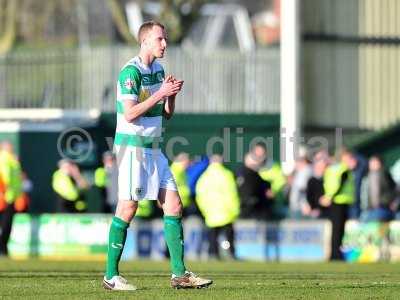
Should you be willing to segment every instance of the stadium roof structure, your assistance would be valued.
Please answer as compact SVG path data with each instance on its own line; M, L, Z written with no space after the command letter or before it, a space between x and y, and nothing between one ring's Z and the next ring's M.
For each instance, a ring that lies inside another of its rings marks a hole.
M183 42L183 46L193 46L198 49L200 48L205 52L211 52L217 48L224 47L237 47L242 52L254 51L255 47L255 42L251 27L251 22L247 10L242 6L238 4L207 4L202 7L200 13L201 17L193 26L189 34Z
M387 165L391 165L400 158L400 142L399 138L400 134L400 122L387 128L377 131L372 131L363 135L350 144L350 147L359 152L367 156L375 155L377 154L383 157Z
M239 4L215 3L210 3L202 6L199 13L200 17L193 25L183 42L183 46L192 49L200 50L204 52L209 53L218 48L236 48L242 52L247 52L255 49L255 41L251 26L251 21L247 9L243 6ZM151 1L146 1L142 7L136 2L129 2L126 6L126 11L129 28L131 33L136 36L140 25L146 18L159 15L162 7L159 2Z

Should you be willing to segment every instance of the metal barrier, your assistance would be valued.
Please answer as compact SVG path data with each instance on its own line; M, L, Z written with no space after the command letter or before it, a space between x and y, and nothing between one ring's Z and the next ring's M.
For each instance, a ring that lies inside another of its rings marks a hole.
M11 53L0 59L0 108L44 108L85 109L96 108L106 111L113 111L115 104L115 85L119 70L129 58L137 53L137 49L126 47L99 47L82 50L72 50ZM246 55L233 51L221 51L207 55L196 51L179 48L170 48L164 62L166 73L172 73L185 80L184 90L177 103L177 112L230 113L279 113L279 49L269 49L255 52L250 55Z

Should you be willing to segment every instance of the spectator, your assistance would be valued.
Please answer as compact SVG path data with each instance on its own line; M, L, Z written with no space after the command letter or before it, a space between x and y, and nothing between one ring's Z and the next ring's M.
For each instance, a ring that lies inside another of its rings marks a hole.
M2 215L1 225L0 246L0 255L8 255L8 251L7 244L11 233L13 217L15 213L15 209L14 205L16 200L22 193L22 181L21 166L13 150L13 146L10 142L6 141L0 144L0 174L2 189L2 195L0 195L4 202L3 204L4 208Z
M313 174L311 178L307 181L306 196L307 202L304 206L302 212L304 216L308 216L314 218L329 218L329 210L325 207L321 206L319 202L321 197L324 195L323 177L326 170L329 164L329 158L326 156L322 156L316 155L313 164Z
M151 219L154 215L154 201L150 200L143 200L138 202L138 206L135 217L138 219L136 220L146 220Z
M197 181L203 172L207 169L209 162L209 160L207 156L202 156L200 160L192 162L192 164L186 169L187 181L190 191L190 195L191 199L195 199L196 194L195 192Z
M240 197L240 216L243 218L256 218L265 220L272 217L272 202L273 197L270 183L262 179L258 172L259 172L260 168L264 162L264 160L250 152L245 155L244 165L238 169L236 181L237 181L238 189Z
M395 191L396 185L389 172L384 167L381 158L377 156L372 156L369 160L369 169L368 176L363 180L362 189L362 200L364 211L361 216L361 221L389 221L394 217L393 212L391 209L395 196Z
M14 205L15 211L18 213L27 212L30 204L30 195L33 189L33 184L25 172L21 171L22 183L22 191L19 197L16 198Z
M268 153L265 144L259 143L253 147L251 152L256 156L258 160L262 161L261 167L259 171L259 174L263 180L269 182L271 185L271 196L273 199L273 217L280 219L285 217L287 213L287 197L286 178L279 163L273 161L272 157L268 157Z
M187 209L191 206L192 203L190 195L190 189L188 185L186 173L187 168L189 167L190 163L189 155L186 153L179 153L175 158L173 162L170 167L170 168L175 180L185 213Z
M330 218L332 225L331 254L331 260L342 260L343 258L340 249L344 233L345 223L348 219L349 207L354 202L355 194L355 183L353 173L353 171L358 163L352 153L344 149L341 153L341 162L330 166L326 171L324 177L324 188L325 194L320 200L320 204L325 207L329 207Z
M360 154L356 153L352 153L356 161L356 166L353 172L355 184L355 197L354 202L351 206L349 212L349 218L352 219L357 219L360 217L361 209L360 204L361 186L363 178L367 175L368 169L368 161L365 157Z
M397 186L400 186L400 159L399 159L397 160L396 160L390 169L390 173Z
M221 259L218 244L218 238L221 233L224 233L226 238L222 243L223 248L229 250L231 258L235 258L234 235L233 223L239 215L240 204L234 174L222 165L223 159L221 155L213 155L210 160L210 164L204 173L200 177L197 183L196 190L196 202L205 220L206 225L209 229L209 252L210 258L214 258Z
M74 163L66 159L61 159L58 164L58 168L53 175L52 182L52 186L57 196L58 200L59 211L62 212L67 213L84 212L86 209L86 203L83 197L83 193L89 186L85 178L81 174L78 166Z
M292 177L289 196L289 215L293 218L298 218L303 216L302 211L307 204L306 194L307 184L312 175L312 168L309 161L307 151L305 148L300 148L298 157L296 159L295 164L295 168L294 173Z
M118 199L117 198L118 172L118 168L113 154L107 151L103 155L103 165L95 170L95 186L99 189L102 199L103 212L108 213L115 213L115 211Z
M2 177L1 172L0 175L0 214L3 214L7 206L7 203L5 199L5 194L6 188L5 183ZM1 217L0 219L1 221Z

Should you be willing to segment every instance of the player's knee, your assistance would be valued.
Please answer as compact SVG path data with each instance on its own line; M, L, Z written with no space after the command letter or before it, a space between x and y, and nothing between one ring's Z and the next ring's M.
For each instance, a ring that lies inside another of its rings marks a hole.
M116 216L128 223L132 220L136 212L138 205L139 204L135 201L132 201L120 200L118 203L116 211Z
M170 211L171 209L170 214L176 216L181 216L182 214L183 207L180 201L176 201L172 206L171 204Z

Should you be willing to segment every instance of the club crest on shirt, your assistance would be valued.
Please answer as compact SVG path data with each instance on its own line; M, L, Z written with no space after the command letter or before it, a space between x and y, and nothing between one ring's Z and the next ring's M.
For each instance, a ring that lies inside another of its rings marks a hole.
M135 190L135 194L138 196L142 196L143 192L143 188L136 188Z
M131 90L134 86L134 82L131 78L127 78L124 83L124 85L127 90Z

